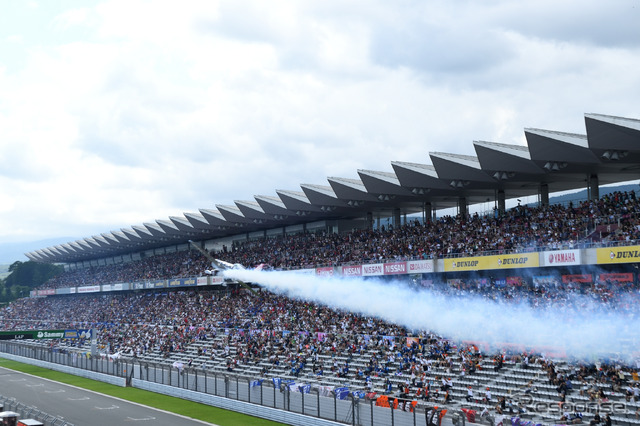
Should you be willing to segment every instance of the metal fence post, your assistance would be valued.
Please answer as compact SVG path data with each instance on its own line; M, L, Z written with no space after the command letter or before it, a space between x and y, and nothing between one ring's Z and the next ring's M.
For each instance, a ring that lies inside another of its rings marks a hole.
M355 396L352 396L352 425L354 426L356 425L355 408L356 400Z
M290 411L290 398L291 390L289 386L286 386L286 394L287 411Z
M371 426L374 426L374 408L374 402L372 398L370 401L371 420Z
M394 426L394 408L393 404L390 404L391 412L391 426Z

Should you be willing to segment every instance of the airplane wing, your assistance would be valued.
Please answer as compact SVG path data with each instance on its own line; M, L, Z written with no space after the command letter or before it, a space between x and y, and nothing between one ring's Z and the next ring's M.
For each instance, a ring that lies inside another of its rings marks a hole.
M217 275L221 271L229 269L245 269L245 267L239 264L234 264L218 259L213 258L209 253L191 240L188 242L212 263L210 264L215 268L212 275ZM238 283L252 292L252 293L257 294L257 293L248 283L238 280L234 280Z

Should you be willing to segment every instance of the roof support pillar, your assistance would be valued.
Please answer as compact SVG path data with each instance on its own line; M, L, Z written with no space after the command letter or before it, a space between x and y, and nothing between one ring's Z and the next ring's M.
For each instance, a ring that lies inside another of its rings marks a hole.
M598 200L599 198L599 182L598 175L596 174L590 174L588 177L587 181L588 185L588 196L589 200Z
M432 206L431 202L425 202L423 208L423 218L425 223L431 221L432 219Z
M367 229L371 230L372 229L373 229L374 224L373 215L374 214L370 211L366 213L366 219Z
M399 227L401 224L401 212L399 208L394 208L393 213L393 224L394 228L397 227Z
M549 188L547 183L541 183L540 188L540 202L541 206L548 206L549 204Z
M468 215L467 207L468 209L466 197L459 197L458 204L458 208L459 214L462 218L466 218Z
M498 210L500 214L504 213L506 210L506 200L505 191L501 189L497 191L497 200Z

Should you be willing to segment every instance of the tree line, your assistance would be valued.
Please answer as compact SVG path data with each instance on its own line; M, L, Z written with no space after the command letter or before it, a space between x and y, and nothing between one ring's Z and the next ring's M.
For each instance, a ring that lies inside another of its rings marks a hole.
M59 265L39 263L31 261L23 262L17 261L10 265L8 270L9 274L6 278L0 280L0 302L5 303L10 302L19 298L29 296L29 292L43 284L50 279L64 272L63 267Z

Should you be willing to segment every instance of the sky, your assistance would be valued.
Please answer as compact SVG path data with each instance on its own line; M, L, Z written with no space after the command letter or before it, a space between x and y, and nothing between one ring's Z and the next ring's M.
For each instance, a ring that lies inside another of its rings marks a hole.
M300 190L300 183L327 185L327 176L356 178L358 169L392 171L391 160L430 164L429 151L475 155L472 141L481 140L525 145L523 128L529 127L584 133L584 113L599 113L640 119L640 0L553 0L331 1L149 1L133 0L93 1L53 1L4 2L0 16L0 242L12 243L62 237L78 239L239 200L253 200L254 195L276 196L275 190Z

